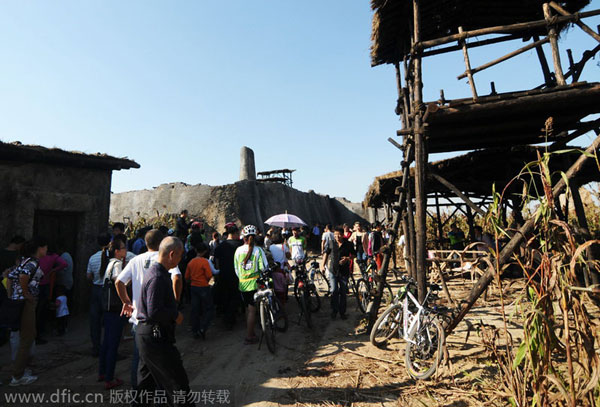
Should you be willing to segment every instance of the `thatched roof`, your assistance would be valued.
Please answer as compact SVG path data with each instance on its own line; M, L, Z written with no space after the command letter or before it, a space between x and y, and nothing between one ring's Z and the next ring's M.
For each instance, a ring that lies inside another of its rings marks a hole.
M430 170L440 175L453 184L464 193L479 196L490 196L492 191L492 185L496 183L496 190L502 190L521 170L527 163L537 160L537 151L544 152L542 147L518 146L507 148L500 148L481 150L429 164ZM363 201L363 207L380 207L384 203L397 202L396 188L401 185L402 171L395 171L375 178L368 190ZM550 169L555 172L555 177L560 178L558 171L566 171L579 157L582 152L574 151L566 153L556 154L550 159ZM600 170L596 164L595 160L589 160L573 181L582 185L594 181L600 181ZM427 190L428 194L436 192L453 195L447 188L434 180L429 179L427 183ZM508 192L521 192L523 183L513 183ZM414 177L414 168L411 168L411 177ZM567 147L567 149L578 149L578 147Z
M136 162L127 158L119 158L100 153L92 154L87 154L75 151L67 151L56 148L48 148L36 145L24 145L19 142L8 143L0 141L0 161L35 163L40 163L61 166L110 170L117 170L135 168L140 168L140 165Z
M542 5L546 0L478 0L474 1L462 0L421 0L421 40L429 40L455 34L459 26L463 27L465 31L501 25L506 25L544 19ZM372 0L371 5L374 12L372 27L372 42L371 53L372 65L397 62L410 52L410 38L413 14L411 0ZM570 12L578 11L590 3L590 0L563 0L557 2ZM534 34L544 34L547 30L543 28L523 34L528 37Z

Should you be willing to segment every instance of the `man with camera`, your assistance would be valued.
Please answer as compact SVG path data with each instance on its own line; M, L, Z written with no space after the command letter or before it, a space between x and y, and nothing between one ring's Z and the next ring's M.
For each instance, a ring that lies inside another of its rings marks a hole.
M186 402L174 403L174 392L189 394L189 381L183 366L181 356L175 345L175 326L183 321L183 315L179 312L173 291L169 270L177 266L181 259L184 249L180 239L173 237L166 237L160 244L157 262L150 267L145 276L141 291L141 298L137 315L138 324L135 337L140 356L140 363L138 375L138 390L152 392L158 388L166 391L169 405L190 405L188 396Z

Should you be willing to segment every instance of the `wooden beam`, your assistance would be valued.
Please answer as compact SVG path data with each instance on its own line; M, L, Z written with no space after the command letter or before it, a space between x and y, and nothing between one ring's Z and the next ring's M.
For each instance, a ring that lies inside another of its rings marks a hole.
M513 40L522 39L522 36L518 35L504 35L504 36L466 43L467 48L471 49L472 48L494 44ZM458 51L462 49L462 45L459 44L424 52L422 53L422 57L425 57L437 55L455 51Z
M558 85L562 86L567 85L562 70L559 51L556 30L554 26L554 20L551 13L549 4L544 2L543 6L543 10L548 29L548 35L550 42L551 47L554 66L556 79Z
M449 189L453 192L460 198L471 208L480 215L485 216L486 214L482 209L478 207L465 195L455 186L444 178L437 174L430 172L430 177L434 179Z
M494 278L496 271L492 268L488 268L478 281L471 291L466 300L462 302L459 312L446 328L446 333L450 334L453 330L469 311ZM505 246L500 253L497 261L500 267L507 263L526 235L528 235L534 227L539 209L535 213L520 229ZM566 186L565 179L569 180L576 176L582 168L588 157L599 149L600 145L600 136L598 136L586 150L570 168L566 173L565 177L561 178L553 188L552 192L553 196L557 196L565 190Z
M538 47L548 42L549 41L548 37L527 45L512 52L494 60L473 69L467 68L470 69L470 73L471 75L479 72L498 64L532 49ZM469 72L465 72L457 77L459 80L469 76Z
M600 35L593 30L578 18L576 18L573 22L578 26L585 32L595 39L596 41L600 42ZM550 1L549 5L556 10L556 11L564 16L569 16L578 17L579 13L572 14L567 11L554 1Z
M491 34L513 33L525 31L530 31L533 29L547 26L547 20L537 20L535 21L490 27L468 31L431 40L419 42L413 45L413 48L422 50L456 41L473 37ZM578 19L600 15L600 9L599 9L568 16L557 17L553 20L558 24L568 22L573 22Z

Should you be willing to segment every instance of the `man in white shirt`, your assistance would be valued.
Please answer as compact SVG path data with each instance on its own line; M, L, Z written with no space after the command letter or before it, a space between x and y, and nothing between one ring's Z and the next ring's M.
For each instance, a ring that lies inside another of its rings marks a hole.
M121 314L130 317L129 321L134 325L132 331L135 336L135 329L138 322L136 317L141 294L141 290L144 279L144 273L158 260L158 249L162 240L165 236L157 229L152 229L145 234L145 241L148 251L133 258L120 273L115 283L116 290L123 304L123 309ZM182 277L179 268L175 267L169 271L173 284L174 292L176 300L179 300L182 284ZM134 340L134 352L132 363L131 379L133 388L137 388L137 373L139 361L139 354ZM131 281L132 298L129 297L126 287Z

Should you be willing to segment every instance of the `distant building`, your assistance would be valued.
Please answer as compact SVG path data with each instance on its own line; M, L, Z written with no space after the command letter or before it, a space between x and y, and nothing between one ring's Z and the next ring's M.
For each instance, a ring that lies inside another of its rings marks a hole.
M13 235L18 234L28 238L38 234L49 240L51 250L59 244L74 257L74 298L76 304L86 304L88 285L85 273L89 256L97 250L96 238L98 234L107 230L109 218L110 194L112 171L141 167L135 162L125 158L117 158L102 154L87 154L35 146L0 142L0 244L6 245Z

